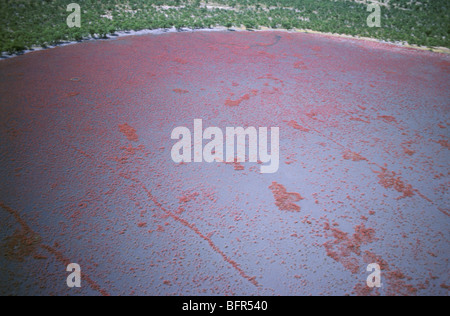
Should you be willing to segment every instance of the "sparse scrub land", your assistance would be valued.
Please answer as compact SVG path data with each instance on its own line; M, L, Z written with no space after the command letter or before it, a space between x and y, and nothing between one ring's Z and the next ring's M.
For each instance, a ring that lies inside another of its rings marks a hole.
M266 27L277 29L305 29L323 32L375 38L395 42L401 42L430 47L450 47L449 35L450 31L450 2L446 0L401 0L379 1L382 5L382 28L369 28L366 22L369 14L365 0L199 0L131 0L127 1L119 0L27 0L0 0L0 51L11 54L35 47L54 45L66 41L80 40L91 37L105 37L118 31L124 31L167 28L210 28L218 26L233 27L245 27L251 29ZM66 11L67 5L74 2L80 4L82 11L82 21L81 28L69 28L65 23L70 12Z

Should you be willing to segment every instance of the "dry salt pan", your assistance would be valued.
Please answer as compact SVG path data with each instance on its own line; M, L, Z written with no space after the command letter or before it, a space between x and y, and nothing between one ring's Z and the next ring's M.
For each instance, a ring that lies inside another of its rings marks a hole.
M219 127L209 127L203 131L203 122L201 118L194 121L194 128L193 139L190 129L186 127L177 127L172 131L171 138L179 141L173 145L171 153L172 159L175 163L189 163L193 161L198 163L205 162L210 163L215 162L225 162L230 163L246 161L247 144L246 140L248 136L248 161L256 163L261 162L266 165L261 165L261 173L277 173L279 166L279 127L271 127L271 153L268 152L268 127L262 127L258 129L254 127L249 127L245 129L242 127L227 127L224 141L224 132ZM203 147L203 140L210 140L210 142ZM192 142L194 142L194 152L192 155ZM237 157L236 159L235 152L237 146ZM225 143L226 153L224 151L224 145ZM237 137L237 144L235 141Z

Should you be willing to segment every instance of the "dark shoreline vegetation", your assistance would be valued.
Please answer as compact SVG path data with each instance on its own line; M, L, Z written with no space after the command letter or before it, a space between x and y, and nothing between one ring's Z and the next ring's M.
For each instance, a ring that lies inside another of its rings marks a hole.
M69 41L79 41L92 37L104 38L118 31L136 31L150 29L181 28L209 28L220 26L231 28L244 26L249 29L264 27L276 29L305 29L322 32L367 37L394 42L405 42L409 44L430 47L450 47L449 35L450 31L450 0L392 0L381 6L382 28L369 28L366 23L369 13L364 0L201 0L101 0L0 0L0 52L12 54L36 47L46 47ZM69 3L78 3L81 7L82 19L81 28L69 28L65 22L69 14L66 10Z

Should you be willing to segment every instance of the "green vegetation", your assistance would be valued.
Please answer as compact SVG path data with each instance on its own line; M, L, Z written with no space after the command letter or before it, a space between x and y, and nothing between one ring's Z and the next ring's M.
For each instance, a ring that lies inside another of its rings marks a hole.
M169 28L173 27L207 28L216 26L237 27L243 26L253 29L263 27L290 29L294 28L376 38L391 41L400 41L423 46L434 47L441 46L450 48L449 34L450 30L450 0L390 0L387 5L382 5L382 28L369 28L366 23L369 14L365 0L208 0L115 0L0 0L0 51L14 53L37 46L55 45L62 41L79 40L90 37L104 37L117 31ZM74 2L80 4L82 11L82 28L69 28L65 23L70 12L66 11L67 5Z

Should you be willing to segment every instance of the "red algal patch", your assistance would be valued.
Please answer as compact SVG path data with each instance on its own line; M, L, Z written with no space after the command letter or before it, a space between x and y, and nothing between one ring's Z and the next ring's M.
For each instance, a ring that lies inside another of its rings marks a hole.
M448 149L450 149L450 145L447 140L438 140L440 141L435 141L435 142Z
M310 130L298 124L296 121L292 120L288 122L288 125L293 128L299 130L303 132L309 132Z
M372 252L367 250L362 253L361 247L368 245L376 241L375 233L374 229L365 227L364 223L355 227L353 236L337 228L337 222L332 225L327 221L323 225L326 237L332 236L334 239L327 242L323 245L329 257L340 263L353 274L361 273L363 268L365 270L367 264L376 263L380 266L382 273L384 288L387 289L386 295L415 295L418 289L406 282L411 279L399 270L395 270L380 256ZM364 296L379 295L379 290L375 288L371 289L364 283L357 283L352 293L353 295Z
M225 104L227 106L234 107L239 106L243 101L251 99L249 94L245 94L244 96L237 100L226 99Z
M289 155L289 156L286 157L286 159L285 163L288 165L293 164L295 162L297 162L297 160L293 157Z
M351 160L355 162L362 161L367 161L367 159L359 154L348 150L344 152L343 157L346 160Z
M380 116L377 118L384 120L385 122L392 123L397 123L397 121L395 117L391 116Z
M400 295L407 296L416 295L418 290L413 286L405 281L406 277L402 272L397 270L398 271L389 271L384 274L388 280L389 285L387 295L391 296Z
M298 212L302 209L295 203L300 201L304 199L300 194L296 193L287 192L286 188L282 185L275 182L274 181L270 187L276 201L275 203L278 208L283 211Z
M387 289L386 295L390 296L394 296L398 295L405 296L416 295L418 290L418 289L410 284L409 284L404 280L410 279L405 276L401 271L390 271L388 268L386 269L381 268L382 272L382 277L384 277L383 288ZM353 295L362 296L375 296L379 295L379 290L376 288L370 288L364 283L358 283L354 288ZM424 283L423 285L419 285L423 290L427 287Z
M127 146L129 147L124 146L119 149L123 150L123 154L120 156L115 156L114 155L113 160L122 165L124 165L132 163L132 159L138 152L142 153L144 149L143 145L139 145L136 149L131 144Z
M357 105L361 110L365 111L367 108L361 105Z
M376 254L369 251L365 251L363 257L365 263L369 264L373 263L377 263L382 271L387 271L389 268L389 266L387 262L380 256L376 255Z
M139 222L137 226L140 228L144 228L147 227L147 223L141 222L140 224Z
M73 97L78 95L81 93L75 92L71 92L73 93L69 93L68 92L67 97Z
M398 192L404 194L397 199L401 199L407 197L412 197L415 191L411 185L407 184L394 172L389 171L385 168L380 168L383 170L380 172L374 171L378 174L379 182L384 188L388 189L393 188Z
M38 255L34 255L33 258L37 260L47 260L48 258L49 257L45 256L37 254Z
M191 201L194 201L199 195L199 193L195 192L194 193L186 194L183 196L178 198L181 204L182 203L187 203Z
M413 156L416 152L412 150L408 149L410 148L403 147L404 153L410 156Z
M140 145L136 148L134 148L131 144L127 146L129 147L124 146L119 149L124 150L124 153L128 156L133 156L138 152L140 151L141 153L144 149L144 146L142 145Z
M136 142L138 141L138 137L136 133L136 130L126 123L125 124L119 125L120 132L130 141Z
M375 240L375 230L371 228L366 228L364 224L359 225L355 227L355 232L351 238L349 234L342 231L335 227L331 227L328 222L325 222L325 230L332 235L334 239L333 241L329 241L323 244L329 257L342 264L349 271L354 274L358 273L360 269L359 259L358 259L361 254L361 246L371 243Z
M228 165L232 165L234 166L234 170L239 171L245 170L245 167L239 162L238 161L236 157L234 161L235 162L223 162Z
M22 262L28 257L35 254L35 253L40 246L41 240L40 236L36 234L30 230L24 229L20 229L15 231L15 232L12 236L6 237L4 243L0 245L1 252L3 256L9 260Z
M366 283L358 283L354 288L352 295L361 296L379 296L380 294L377 288L369 288Z
M188 64L188 61L184 59L180 58L175 58L175 62L179 63L180 64L184 64L182 65Z
M362 245L367 244L372 242L375 241L375 230L371 228L366 228L364 224L363 222L363 224L355 226L355 232L353 236L353 241L357 248L359 254L361 244Z
M187 90L185 90L177 88L178 89L173 89L173 92L181 94L186 94L190 92Z
M297 61L294 65L294 67L295 69L306 70L308 69L307 66L305 66L304 62L300 61L298 63Z
M353 121L363 122L369 124L370 124L370 121L367 121L357 117L351 117L350 120Z

